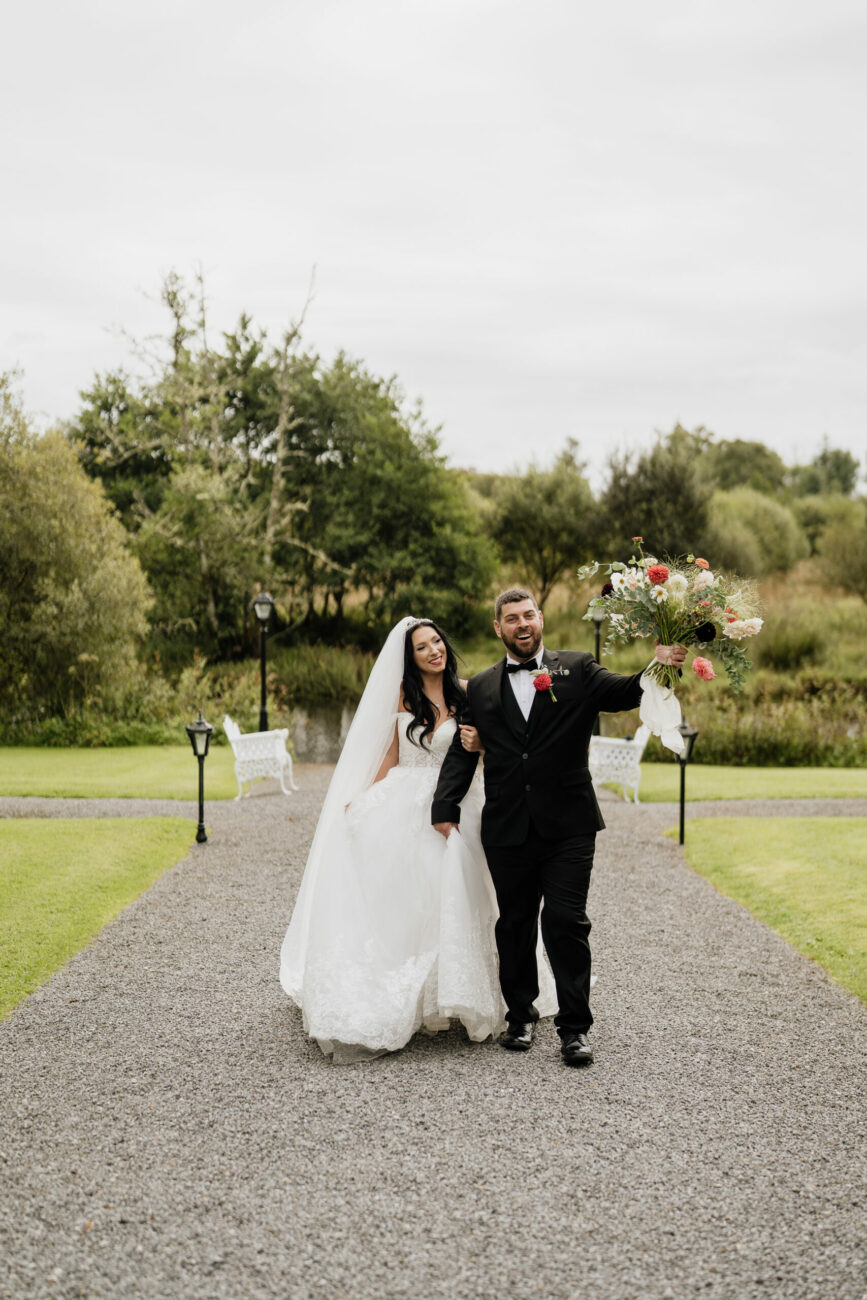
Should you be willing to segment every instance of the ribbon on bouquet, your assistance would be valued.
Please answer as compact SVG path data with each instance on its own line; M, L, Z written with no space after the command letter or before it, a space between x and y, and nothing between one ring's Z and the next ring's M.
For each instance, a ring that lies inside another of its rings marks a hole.
M682 719L681 707L672 687L664 685L650 675L651 664L643 673L640 680L642 691L639 713L641 720L649 729L653 735L658 736L663 745L680 757L684 751L684 741L679 729Z

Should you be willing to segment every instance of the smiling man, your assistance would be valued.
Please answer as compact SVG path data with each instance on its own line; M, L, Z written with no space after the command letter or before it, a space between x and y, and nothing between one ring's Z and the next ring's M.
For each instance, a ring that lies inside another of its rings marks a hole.
M540 903L542 936L556 982L559 1010L555 1019L565 1063L584 1066L594 1059L586 1034L593 1021L589 1003L591 960L588 938L591 926L586 909L597 832L604 827L588 769L588 750L594 722L599 712L619 712L637 707L641 697L640 674L622 676L603 669L587 651L548 651L543 644L544 618L531 591L512 587L496 599L494 629L506 649L505 659L469 679L467 716L443 762L432 807L432 824L446 837L460 825L460 803L468 790L483 747L485 794L481 835L499 906L496 934L507 1027L499 1042L508 1050L525 1051L531 1047L538 1014L534 1004L539 992L536 947ZM657 659L680 667L686 654L683 646L658 646Z

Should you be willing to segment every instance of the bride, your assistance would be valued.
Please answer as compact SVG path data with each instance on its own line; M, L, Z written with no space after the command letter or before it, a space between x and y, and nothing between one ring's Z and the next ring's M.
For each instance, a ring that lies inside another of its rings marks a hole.
M464 802L460 832L446 839L430 825L430 806L441 763L452 741L465 698L453 648L433 621L404 618L392 629L373 668L335 770L318 823L281 957L281 986L303 1011L305 1030L336 1063L350 1063L402 1048L419 1029L431 1033L448 1028L451 1019L459 1019L474 1042L496 1034L503 1028L505 1007L500 993L494 933L496 902L479 835L483 790L478 774ZM552 1015L556 1009L553 979L539 949L540 1015Z

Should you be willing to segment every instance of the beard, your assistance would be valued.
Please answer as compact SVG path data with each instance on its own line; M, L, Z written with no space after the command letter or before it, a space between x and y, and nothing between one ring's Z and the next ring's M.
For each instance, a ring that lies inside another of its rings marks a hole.
M530 641L519 644L516 636L502 631L502 639L505 647L514 658L520 661L526 661L536 656L542 643L542 633L540 629Z

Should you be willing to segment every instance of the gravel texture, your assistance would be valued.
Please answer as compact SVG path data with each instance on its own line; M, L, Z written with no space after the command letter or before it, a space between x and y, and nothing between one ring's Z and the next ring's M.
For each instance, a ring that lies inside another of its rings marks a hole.
M777 1297L864 1300L865 1030L862 1005L760 923L683 866L680 849L659 831L677 822L676 806L629 807L607 796L591 897L596 965L594 1066L584 1071L562 1067L550 1020L527 1056L467 1043L460 1031L416 1040L403 1052L361 1066L334 1067L304 1038L299 1015L276 982L279 948L330 769L303 765L296 770L301 792L207 806L210 841L192 851L0 1026L0 1297L352 1297L599 1297L603 1300ZM0 816L196 814L184 803L0 800ZM867 801L691 805L690 815L866 812Z

